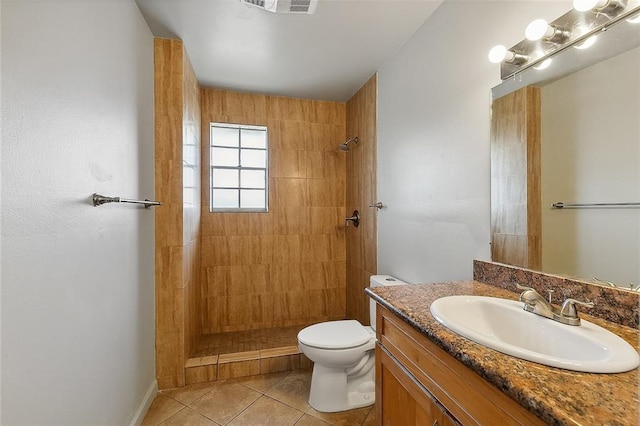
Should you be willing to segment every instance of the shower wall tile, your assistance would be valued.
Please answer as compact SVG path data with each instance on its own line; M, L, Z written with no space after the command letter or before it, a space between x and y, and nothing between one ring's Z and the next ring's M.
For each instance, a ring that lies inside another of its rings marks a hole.
M269 180L270 206L279 207L300 207L309 206L308 179L284 178L270 178Z
M309 208L304 206L300 207L274 207L272 210L273 224L272 233L278 235L303 235L309 233Z
M308 151L307 156L307 168L306 173L308 178L333 178L346 179L346 154L342 152L326 151Z
M308 179L309 195L309 204L314 207L340 207L345 205L345 181L341 179L324 178L326 179Z
M270 167L269 171L271 177L303 178L307 178L307 155L306 151L300 150L285 150L271 149L269 152Z
M181 330L177 332L161 332L157 333L156 348L157 352L156 357L156 368L158 377L178 376L184 373L185 358L182 352L182 346L184 342L184 334Z
M160 289L156 291L156 329L162 332L178 332L182 330L184 326L185 296L183 289L170 289L164 290Z
M160 389L185 385L185 361L189 356L190 348L195 348L202 331L199 299L200 289L200 186L198 178L187 187L183 175L190 172L200 176L200 90L189 60L181 42L177 40L154 39L155 114L155 197L163 202L155 209L156 289L156 375ZM189 158L183 155L189 152L193 153Z
M161 185L156 177L156 198L162 200L162 205L157 207L155 211L156 229L156 233L155 237L161 247L169 247L182 246L183 238L183 231L182 227L183 219L183 209L182 202L172 202L168 195L163 193ZM180 190L179 195L180 201L182 198L182 194Z
M202 326L205 333L233 331L303 324L331 319L341 319L345 317L346 243L344 231L346 156L337 146L345 141L346 104L342 103L296 99L231 92L215 89L202 89L202 193L202 250L201 255L202 295ZM210 121L267 126L269 142L269 213L210 213L208 207L209 193L208 182Z
M347 103L347 138L358 136L360 143L347 152L346 183L346 213L350 216L352 211L357 209L360 214L360 226L347 228L345 256L347 265L346 278L346 309L347 317L359 320L364 324L369 324L369 299L364 293L364 288L369 287L369 277L377 273L377 235L376 220L377 210L367 206L378 201L376 197L376 139L377 77L374 75Z
M309 213L309 232L312 234L335 234L344 233L344 219L346 215L345 207L312 207L308 209Z

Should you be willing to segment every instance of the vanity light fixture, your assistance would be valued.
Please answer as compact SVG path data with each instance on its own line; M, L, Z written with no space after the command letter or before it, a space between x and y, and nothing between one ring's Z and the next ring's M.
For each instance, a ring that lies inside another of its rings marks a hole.
M594 44L596 40L596 35L626 21L633 23L640 23L640 0L573 0L573 9L551 22L541 19L536 19L527 26L525 33L526 38L518 43L508 48L502 45L495 46L489 53L489 60L494 63L500 63L500 72L502 81L513 77L530 68L542 70L550 65L550 59L556 54L571 47L579 49L586 49Z
M536 19L528 25L525 31L525 37L531 41L543 40L549 42L562 43L570 37L571 33L570 31L554 25L550 25L545 19Z

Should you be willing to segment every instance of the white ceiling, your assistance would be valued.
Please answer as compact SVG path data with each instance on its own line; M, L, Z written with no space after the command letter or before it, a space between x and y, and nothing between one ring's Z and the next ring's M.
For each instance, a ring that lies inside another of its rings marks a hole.
M287 14L275 14L242 4L239 0L135 0L152 31L156 37L179 38L183 41L199 81L204 86L301 98L340 101L347 101L377 70L420 26L440 4L442 0L320 0L315 15Z

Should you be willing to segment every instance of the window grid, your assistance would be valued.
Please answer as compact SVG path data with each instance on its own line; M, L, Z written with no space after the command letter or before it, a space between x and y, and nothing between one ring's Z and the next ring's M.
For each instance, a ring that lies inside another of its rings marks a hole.
M241 125L221 123L210 123L210 146L211 152L210 157L212 164L210 168L210 212L268 212L268 136L266 127L260 126ZM221 165L217 166L213 165L214 161L213 148L220 148L237 150L236 159L237 166ZM214 143L214 128L237 129L237 146L222 145ZM218 207L214 206L214 191L215 189L236 191L236 203L238 207ZM216 185L214 181L214 170L233 170L237 171L237 186ZM264 133L264 148L250 147L243 147L243 130L252 131L260 131ZM242 171L261 171L264 175L264 183L261 187L251 186L243 187L242 181L243 177ZM252 191L259 191L263 192L264 200L263 207L242 207L242 199L243 191L245 195ZM264 152L264 167L246 166L242 166L242 156L243 152Z

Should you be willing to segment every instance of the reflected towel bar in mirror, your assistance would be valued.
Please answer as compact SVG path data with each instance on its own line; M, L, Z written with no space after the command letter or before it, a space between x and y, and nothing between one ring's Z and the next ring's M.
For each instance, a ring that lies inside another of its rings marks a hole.
M93 205L96 207L108 203L123 203L142 204L147 209L153 206L158 206L162 204L157 201L151 201L147 199L143 200L139 200L127 199L119 197L109 197L94 193L92 196Z
M552 207L557 209L568 208L594 207L640 207L640 202L613 203L577 203L573 204L560 202L552 203Z

